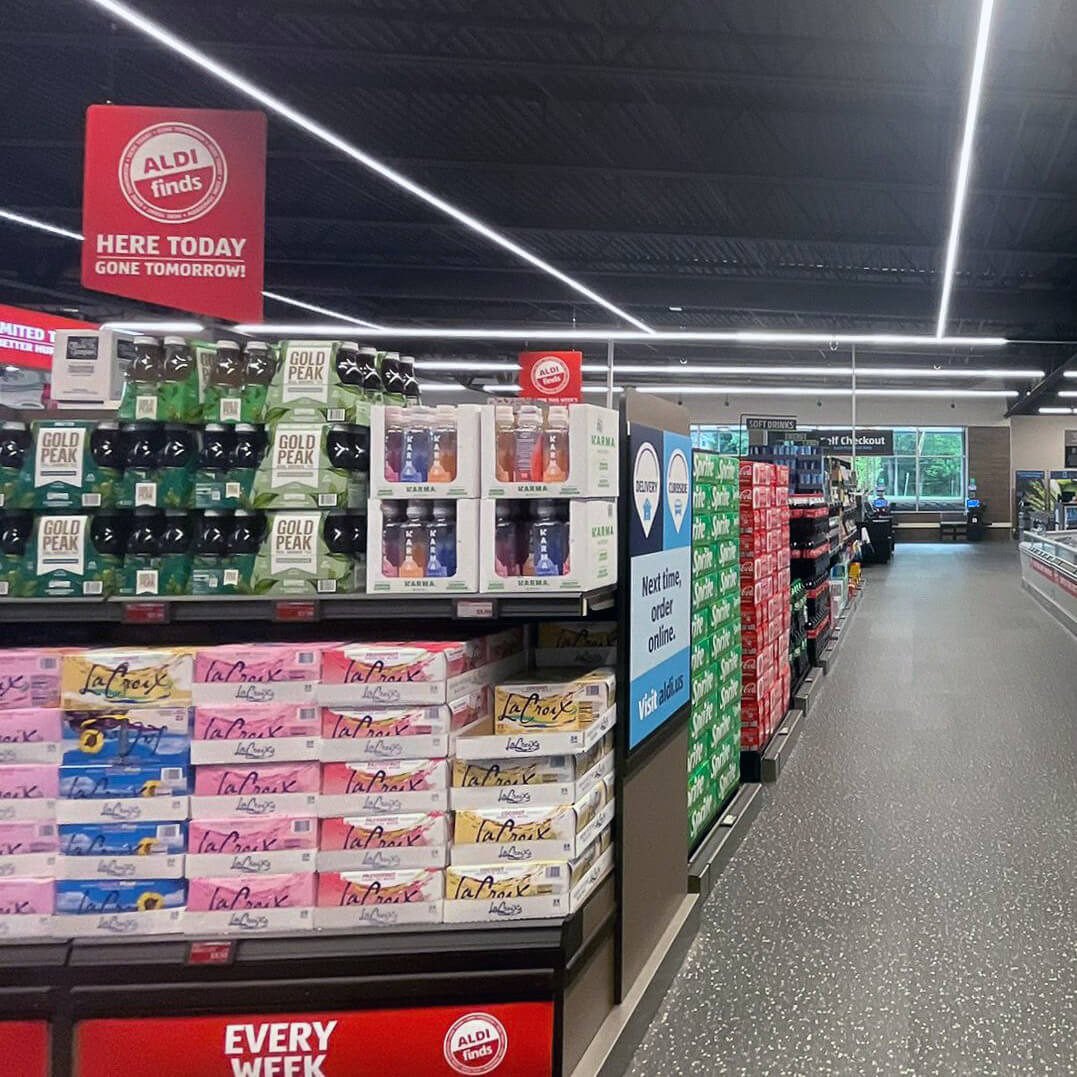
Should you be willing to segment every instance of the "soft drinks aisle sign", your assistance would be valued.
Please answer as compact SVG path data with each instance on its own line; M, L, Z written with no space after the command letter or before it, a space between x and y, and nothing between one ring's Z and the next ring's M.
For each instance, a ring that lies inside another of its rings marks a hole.
M520 371L519 380L521 397L539 399L549 403L579 403L582 399L582 353L578 351L527 351L519 354Z
M76 1027L75 1070L81 1077L277 1077L539 1077L552 1077L553 1019L552 1002L502 1004L479 1008L447 1007L316 1013L86 1021Z
M0 1056L3 1060L0 1071L20 1077L48 1077L51 1070L49 1055L49 1025L43 1021L1 1021L0 1026Z
M56 331L67 329L96 329L96 324L60 317L0 304L0 363L35 369L51 370L55 336Z
M88 288L223 319L257 322L263 315L266 119L261 112L130 107L96 105L88 109L84 183L82 284Z
M690 700L691 536L691 441L687 435L654 429L632 421L630 429L629 455L632 503L629 509L630 603L630 631L629 750L635 748Z

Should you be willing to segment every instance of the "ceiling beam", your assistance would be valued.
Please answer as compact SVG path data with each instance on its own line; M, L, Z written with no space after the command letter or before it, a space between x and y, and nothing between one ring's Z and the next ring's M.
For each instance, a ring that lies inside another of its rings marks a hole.
M1020 396L1006 411L1006 418L1016 415L1029 415L1036 414L1041 403L1063 385L1066 371L1077 369L1077 351L1058 364L1026 393Z

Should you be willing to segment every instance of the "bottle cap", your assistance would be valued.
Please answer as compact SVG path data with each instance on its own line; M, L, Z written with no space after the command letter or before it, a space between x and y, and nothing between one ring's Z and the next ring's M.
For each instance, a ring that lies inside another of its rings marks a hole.
M357 351L358 353L359 347L357 342L344 340L339 343L338 350Z
M245 349L246 351L257 350L268 350L270 346L266 342L258 340L252 340L247 342Z
M563 405L550 405L548 409L547 416L548 422L553 423L555 419L566 424L567 424L569 419L567 406Z
M215 342L215 348L234 348L238 350L239 346L238 342L231 340L219 340ZM166 342L175 341L176 338L166 338Z
M540 424L542 420L542 414L540 408L534 405L522 405L519 410L519 419L521 422L526 419Z
M515 421L514 411L511 405L494 405L495 418L495 422L505 422L511 424Z
M156 337L143 335L134 337L134 344L139 345L155 345L160 344Z
M364 346L359 348L359 353L365 355L375 356L378 354L376 348Z
M165 345L186 345L187 342L185 338L181 336L165 336L164 341Z

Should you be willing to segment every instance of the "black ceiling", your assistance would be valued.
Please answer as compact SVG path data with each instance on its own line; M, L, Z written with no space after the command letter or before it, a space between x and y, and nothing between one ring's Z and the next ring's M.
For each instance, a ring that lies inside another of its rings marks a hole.
M498 228L653 326L862 328L933 333L979 0L341 0L132 0L137 7L359 145ZM266 287L388 323L614 325L607 313L281 121L270 121ZM1077 6L1064 0L999 0L951 332L1032 338L1076 337ZM238 107L244 99L148 39L115 25L86 0L3 0L0 78L0 206L79 227L84 109L93 102ZM117 304L79 289L76 245L0 224L0 299L113 312Z

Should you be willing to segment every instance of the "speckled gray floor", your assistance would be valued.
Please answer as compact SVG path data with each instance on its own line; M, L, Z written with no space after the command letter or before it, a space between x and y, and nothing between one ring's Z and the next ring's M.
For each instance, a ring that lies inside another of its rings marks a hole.
M1020 589L1016 553L1008 544L901 546L890 566L869 567L867 592L850 638L795 751L703 912L703 927L627 1072L636 1077L700 1074L787 1075L1044 1075L1077 1073L1077 641Z

